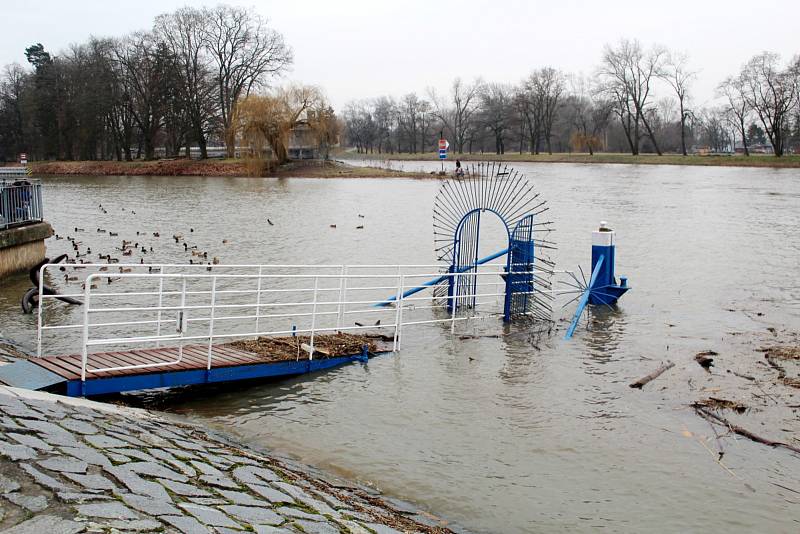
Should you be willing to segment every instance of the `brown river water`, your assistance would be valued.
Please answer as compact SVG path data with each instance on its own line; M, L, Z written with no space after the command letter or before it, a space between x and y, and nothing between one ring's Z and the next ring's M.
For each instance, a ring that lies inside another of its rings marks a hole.
M562 270L589 266L592 228L605 219L617 230L617 274L628 275L632 287L615 310L593 309L570 342L561 338L574 305L554 308L558 329L551 337L531 341L521 324L506 329L495 319L459 325L459 334L503 334L499 337L461 339L440 326L421 326L405 333L402 351L311 376L149 398L159 408L232 432L244 439L368 484L415 503L476 532L610 531L615 532L800 532L800 455L725 435L725 469L716 462L712 428L688 407L711 379L730 386L729 370L751 371L769 327L784 336L800 332L800 170L659 166L517 164L549 203L558 249L550 255ZM434 263L432 208L439 181L395 179L271 179L160 177L45 177L45 216L62 236L78 225L97 252L137 230L167 235L193 228L192 239L225 263ZM30 284L25 275L0 284L0 335L34 349L36 319L20 313L19 299ZM749 419L753 430L799 444L798 411L783 410L766 419ZM148 239L154 250L148 261L187 262L184 252L162 241ZM640 391L627 386L669 359L677 366ZM721 354L710 376L692 360L696 352L712 349ZM70 250L65 241L48 240L49 256ZM408 169L437 169L438 162L403 163ZM120 232L120 239L90 232L97 226Z

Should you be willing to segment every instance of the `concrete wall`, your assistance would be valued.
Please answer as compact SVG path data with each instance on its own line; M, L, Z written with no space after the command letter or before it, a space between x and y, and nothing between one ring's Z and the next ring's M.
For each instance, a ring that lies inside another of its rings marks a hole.
M10 274L28 270L44 259L45 255L45 247L44 240L53 234L52 228L46 221L0 231L0 279Z

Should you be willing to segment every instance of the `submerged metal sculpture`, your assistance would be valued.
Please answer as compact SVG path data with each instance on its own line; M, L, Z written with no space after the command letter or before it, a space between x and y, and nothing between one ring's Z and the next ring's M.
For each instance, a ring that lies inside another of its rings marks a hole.
M549 292L540 292L536 289L551 289L550 279L554 263L540 251L556 248L554 243L544 237L553 231L550 221L540 221L536 218L548 209L546 202L522 173L496 163L481 163L469 167L463 178L445 181L436 196L433 215L436 250L439 260L445 262L450 276L446 276L448 310L455 312L461 307L474 307L476 303L477 270L479 266L505 255L505 296L503 310L504 321L510 321L514 316L527 315L543 320L551 320L552 310L550 302L554 296ZM483 257L479 247L481 222L487 213L495 215L504 225L507 235L507 247Z
M589 280L582 283L577 277L572 276L581 292L579 303L564 339L570 339L587 304L612 306L626 292L630 289L627 283L627 277L621 276L618 284L615 277L615 258L616 252L615 233L605 221L601 221L599 229L592 234L592 273Z

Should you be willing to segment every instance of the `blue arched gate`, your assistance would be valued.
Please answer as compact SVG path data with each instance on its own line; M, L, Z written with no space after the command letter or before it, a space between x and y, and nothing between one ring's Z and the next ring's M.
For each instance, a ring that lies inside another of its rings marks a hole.
M509 232L508 225L502 216L492 211L502 222L509 237L506 258L505 274L504 320L509 321L513 316L525 314L529 311L529 304L532 300L534 288L533 268L534 264L533 215L526 216L518 222L513 232ZM476 308L478 280L477 271L481 261L479 246L481 217L486 210L474 209L465 214L455 232L453 244L453 259L448 271L459 275L449 277L448 294L448 308L452 313L461 308Z
M541 282L532 272L539 259L549 265L547 258L536 258L542 247L535 247L537 233L550 233L549 222L534 223L534 217L547 210L546 203L522 174L496 163L472 165L465 178L443 182L434 204L434 228L436 251L440 261L446 261L448 275L444 278L447 282L447 308L454 313L463 307L474 308L477 302L478 266L503 256L506 256L503 316L506 321L517 315L530 314L543 318L548 316L550 310L534 292ZM479 249L481 220L488 211L501 219L508 236L506 248L482 258Z

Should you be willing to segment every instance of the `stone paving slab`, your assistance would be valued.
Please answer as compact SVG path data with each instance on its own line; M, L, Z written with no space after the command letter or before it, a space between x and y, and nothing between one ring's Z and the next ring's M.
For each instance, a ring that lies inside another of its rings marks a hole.
M446 523L399 501L384 502L377 492L331 476L289 460L238 445L232 438L192 425L169 420L146 411L0 386L0 494L0 534L71 534L81 532L158 532L198 534L219 534L248 531L264 534L294 533L343 534L449 533Z
M77 534L86 530L86 525L75 521L64 519L60 517L48 515L40 515L13 526L6 530L2 530L3 534Z

